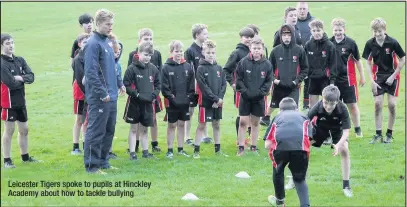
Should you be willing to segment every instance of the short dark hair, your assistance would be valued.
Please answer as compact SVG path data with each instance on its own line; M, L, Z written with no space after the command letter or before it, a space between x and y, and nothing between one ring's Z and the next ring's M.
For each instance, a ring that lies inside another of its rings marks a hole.
M3 45L4 41L11 39L13 39L11 35L6 33L1 33L1 45Z
M86 14L82 14L81 17L80 15L78 20L80 25L89 23L94 21L93 17L91 15L87 13L84 13Z
M248 37L253 38L255 35L255 33L253 29L249 27L245 27L241 29L239 33L240 37Z
M293 98L289 97L286 97L284 98L280 101L279 106L280 110L293 110L297 109L297 105Z
M254 31L256 35L258 35L260 31L259 27L256 26L258 25L253 24L249 24L245 26L250 28L254 30L252 31Z
M322 92L322 96L326 101L330 102L334 102L339 101L340 96L340 92L337 86L332 85L328 85L330 86L325 87Z

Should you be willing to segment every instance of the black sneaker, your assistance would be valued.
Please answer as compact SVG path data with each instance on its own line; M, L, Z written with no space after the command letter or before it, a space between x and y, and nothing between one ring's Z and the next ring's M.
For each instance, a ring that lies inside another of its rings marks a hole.
M380 142L383 142L383 137L380 135L376 135L378 134L374 135L372 139L369 143L370 144L374 144L378 141L380 140Z
M117 159L118 157L115 153L111 152L110 151L108 157L109 155L109 159Z
M391 134L386 133L386 137L384 141L382 142L387 144L389 143L392 143L393 142L393 138Z
M42 160L38 160L33 157L29 157L29 159L25 161L22 162L25 163L31 163L40 162L44 162Z
M260 125L267 126L269 126L270 122L270 116L264 116L266 117L262 117L260 121Z
M160 150L159 146L156 146L152 148L152 152L161 152L161 148Z
M156 158L153 154L149 153L145 154L144 155L143 153L142 158L153 159L151 158Z
M135 152L130 152L130 160L138 160L137 156Z
M8 161L4 163L4 168L15 168L16 167L13 162L12 160Z
M201 142L202 143L208 144L212 143L212 138L208 137L206 137L202 139Z
M194 144L192 140L193 139L187 139L185 142L186 145L193 146Z

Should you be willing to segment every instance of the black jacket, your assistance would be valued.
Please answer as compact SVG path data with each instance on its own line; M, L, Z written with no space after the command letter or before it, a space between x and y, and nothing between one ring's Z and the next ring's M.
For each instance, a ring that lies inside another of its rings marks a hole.
M226 78L224 73L222 67L215 62L212 64L203 59L200 59L196 77L199 88L201 93L199 98L198 104L205 107L211 107L214 103L218 103L219 99L223 99L226 91Z
M325 32L321 40L316 40L312 37L305 45L305 52L306 50L309 65L308 78L320 78L327 77L330 79L330 83L334 84L336 77L336 70L337 65L336 62L337 56L335 47L332 42L330 42Z
M202 47L198 46L195 42L185 51L184 55L186 62L187 62L191 65L194 70L195 74L199 64L199 60L204 57L202 53Z
M124 76L123 81L124 86L125 85L126 89L126 93L131 97L130 101L135 101L139 103L152 103L156 98L159 94L160 90L160 73L156 67L152 64L150 62L146 64L141 62L136 58L133 62L127 69Z
M297 26L295 26L294 30L292 30L291 34L295 34L291 36L293 37L290 39L295 40L296 45L303 46L305 44L302 39L301 36L301 34ZM281 34L281 26L280 29L275 33L274 38L273 48L281 44L282 43ZM282 26L287 25L289 24L285 24ZM291 26L290 27L291 29Z
M73 91L74 100L84 100L85 98L85 87L82 83L82 80L84 76L84 52L85 51L81 50L79 52L74 58L72 62L72 67L74 71Z
M5 108L8 109L13 108L13 109L25 107L26 103L25 98L25 84L30 84L34 82L34 74L31 69L27 64L23 57L14 56L10 57L5 55L1 55L1 108ZM22 76L24 82L18 81L15 80L14 76Z
M250 53L249 54L238 63L236 74L237 74L236 86L236 90L240 92L243 99L249 101L258 101L268 94L273 80L271 63L263 56L261 60L255 61Z
M173 58L168 58L165 64L163 65L161 73L161 81L162 83L161 88L162 94L166 100L165 101L166 108L174 109L177 108L188 108L190 100L195 93L195 81L194 72L190 64L183 60L179 64L172 59Z
M236 48L229 57L223 69L226 76L226 81L231 85L235 83L236 81L235 73L238 62L249 54L250 51L248 47L242 43L238 43L240 44L237 44Z
M304 49L293 41L291 41L289 45L284 44L284 43L277 46L272 50L269 59L272 65L273 73L275 78L281 81L276 87L280 87L291 88L297 87L304 79L308 73L308 65L307 56ZM284 25L283 25L278 32L280 33ZM292 33L293 33L293 28L289 27ZM295 84L291 82L295 80ZM280 41L282 41L281 36L280 37Z
M151 58L150 63L151 63L160 71L161 71L162 65L162 58L161 54L158 50L154 50L154 52ZM137 48L129 54L129 57L127 66L130 66L133 61L134 61L135 57L134 57L137 52L138 52L138 48Z

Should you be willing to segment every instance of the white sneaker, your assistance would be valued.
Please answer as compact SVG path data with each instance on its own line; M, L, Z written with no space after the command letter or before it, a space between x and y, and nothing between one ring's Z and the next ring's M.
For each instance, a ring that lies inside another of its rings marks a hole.
M288 181L286 185L285 186L285 190L290 190L295 188L295 183L294 185L293 177L291 176L287 176Z
M268 201L272 206L281 207L285 207L285 204L283 204L277 205L277 198L275 196L271 195L268 196Z
M351 198L349 197L353 197L353 193L351 189L352 188L347 187L344 189L343 190L345 196Z

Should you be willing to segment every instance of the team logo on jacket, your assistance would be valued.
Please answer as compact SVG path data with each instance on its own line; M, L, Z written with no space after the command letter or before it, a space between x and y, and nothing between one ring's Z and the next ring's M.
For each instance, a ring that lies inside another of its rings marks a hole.
M265 74L267 74L263 71L261 71L261 78L265 78Z
M188 78L188 70L185 70L185 74Z
M149 76L150 82L153 82L153 77L151 76Z
M322 57L326 57L326 51L322 51Z
M390 54L390 48L386 48L386 50L385 48L386 54Z
M217 71L217 77L220 77L220 71Z
M293 56L293 62L297 62L297 56Z
M342 48L342 54L345 54L346 52L346 48Z

